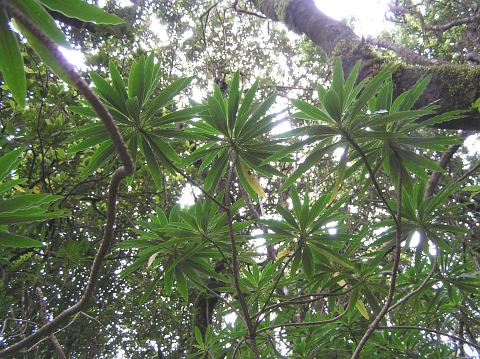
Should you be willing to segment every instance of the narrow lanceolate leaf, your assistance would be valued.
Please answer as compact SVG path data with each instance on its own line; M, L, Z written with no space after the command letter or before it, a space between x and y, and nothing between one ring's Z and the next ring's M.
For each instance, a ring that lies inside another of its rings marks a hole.
M65 35L62 30L58 27L53 18L43 6L36 0L9 0L18 8L31 20L53 41L58 44L66 47L70 47L68 43L65 38ZM60 3L61 1L55 1Z
M13 234L8 232L0 231L0 247L27 248L42 247L42 241L34 240L30 238L15 234Z
M25 105L26 89L26 81L25 77L23 59L20 52L17 41L13 33L8 26L8 18L3 8L0 8L0 70L6 83L10 90L16 102L22 107Z
M80 19L81 21L94 22L98 24L121 24L125 22L124 20L112 14L110 14L101 9L96 6L87 3L82 0L40 0L40 2L50 9L56 11L60 12L68 17Z
M370 318L368 311L365 306L364 302L360 299L357 299L356 303L355 304L356 309L358 310L363 317L367 320L371 319Z
M10 173L18 164L21 160L20 156L23 151L23 149L18 149L13 151L12 151L1 157L0 158L0 181L1 181L7 177Z
M37 39L30 31L21 24L14 21L15 27L20 30L27 40L29 45L42 60L59 78L67 83L72 86L76 86L70 79L66 72L64 72L60 65L57 62L55 58L51 53L49 49L45 47L42 42Z
M244 162L240 160L240 167L243 174L246 180L252 189L261 197L266 197L266 194L259 182L258 179L252 171Z
M333 251L327 247L323 245L318 243L313 243L315 244L310 247L314 250L330 260L344 267L349 269L354 270L354 268L353 263L348 260L349 259L340 254Z

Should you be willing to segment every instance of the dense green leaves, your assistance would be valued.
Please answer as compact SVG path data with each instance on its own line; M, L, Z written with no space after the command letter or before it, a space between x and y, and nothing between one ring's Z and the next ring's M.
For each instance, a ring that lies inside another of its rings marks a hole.
M22 188L18 186L19 182L14 180L5 181L20 163L21 159L22 149L10 151L7 155L0 157L0 181L2 181L0 195L0 247L28 248L33 247L42 247L41 241L28 238L24 236L9 232L7 227L14 225L39 221L66 216L67 212L59 210L55 211L47 211L49 204L56 202L62 197L48 194L12 194L14 187Z

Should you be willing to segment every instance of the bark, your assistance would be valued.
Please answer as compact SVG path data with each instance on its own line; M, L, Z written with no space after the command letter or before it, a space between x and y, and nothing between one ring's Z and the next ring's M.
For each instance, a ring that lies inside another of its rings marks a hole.
M361 75L366 76L377 71L387 61L376 54L365 41L361 39L345 24L330 18L318 9L313 0L250 0L261 13L271 20L282 22L291 30L299 34L304 34L322 51L329 57L341 56L346 72L350 69L357 60L362 60L364 64L364 69ZM409 88L423 75L428 73L432 75L432 80L416 106L420 107L435 101L440 105L440 112L462 109L470 109L474 101L480 97L480 66L442 64L438 65L426 66L404 65L400 66L394 75L394 87L397 94ZM480 131L480 111L472 110L467 113L465 118L441 124L442 128Z

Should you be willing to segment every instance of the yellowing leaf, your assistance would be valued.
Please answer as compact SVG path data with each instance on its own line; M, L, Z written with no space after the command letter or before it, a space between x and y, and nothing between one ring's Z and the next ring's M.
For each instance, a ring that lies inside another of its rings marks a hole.
M368 320L370 319L369 314L362 300L360 299L359 298L356 302L355 306L356 308L364 318Z
M290 254L294 251L295 247L296 247L295 244L290 244L289 246L281 251L277 254L276 259L280 259Z
M37 185L36 185L32 188L32 192L36 194L39 194L41 191L39 186Z
M147 267L150 267L159 253L160 252L157 252L155 253L149 257L147 264Z
M240 166L242 173L253 190L261 197L266 197L266 193L264 191L257 178L251 169L244 162L240 160Z
M15 185L14 188L15 189L19 192L25 192L25 190L19 185Z

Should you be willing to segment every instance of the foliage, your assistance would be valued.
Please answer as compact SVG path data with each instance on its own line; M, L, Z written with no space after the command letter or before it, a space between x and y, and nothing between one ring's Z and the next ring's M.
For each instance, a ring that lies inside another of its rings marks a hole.
M479 335L478 178L462 175L461 157L453 158L448 168L438 158L462 142L456 134L431 127L463 116L463 111L440 113L434 103L420 109L415 105L431 78L426 74L413 87L397 95L391 76L398 65L385 65L373 77L361 78L362 63L359 61L347 75L339 58L333 67L331 82L321 81L326 74L311 75L318 66L304 66L287 74L306 86L316 83L316 94L287 92L294 99L285 101L271 91L271 84L283 80L279 74L253 79L262 62L274 64L272 58L257 58L257 66L235 52L234 32L250 41L260 26L249 17L238 24L238 14L224 16L208 3L146 2L140 9L136 25L123 32L110 25L123 23L130 10L108 3L115 16L80 0L15 0L10 3L39 27L53 43L67 45L67 40L88 50L90 86L112 115L136 165L136 172L123 183L117 199L107 189L110 174L121 166L111 134L98 119L97 109L78 97L76 85L66 77L50 50L24 25L13 19L21 34L11 31L10 18L16 13L0 2L1 140L0 142L0 264L3 274L0 311L6 317L0 337L0 350L37 331L42 319L33 292L39 285L47 295L48 310L54 318L82 296L108 213L106 202L118 199L113 250L102 260L102 273L88 307L70 318L70 324L55 334L62 348L72 357L349 357L376 318L380 326L369 338L361 356L392 357L451 357L474 349ZM150 47L142 16L156 10L167 22L176 48ZM210 34L202 22L190 41L180 39L188 21L178 15L193 13L214 28ZM63 13L65 21L96 22L96 33L57 24L54 13ZM272 28L272 42L288 55L296 42L285 37L282 29ZM273 135L284 111L294 129ZM46 341L35 344L43 357L53 354ZM179 198L195 188L194 198L187 206ZM312 49L296 49L307 63ZM432 178L443 175L430 196ZM95 330L99 334L91 338L84 334ZM429 335L431 330L440 330L442 335ZM49 68L62 80L52 79ZM207 84L216 80L211 92Z

